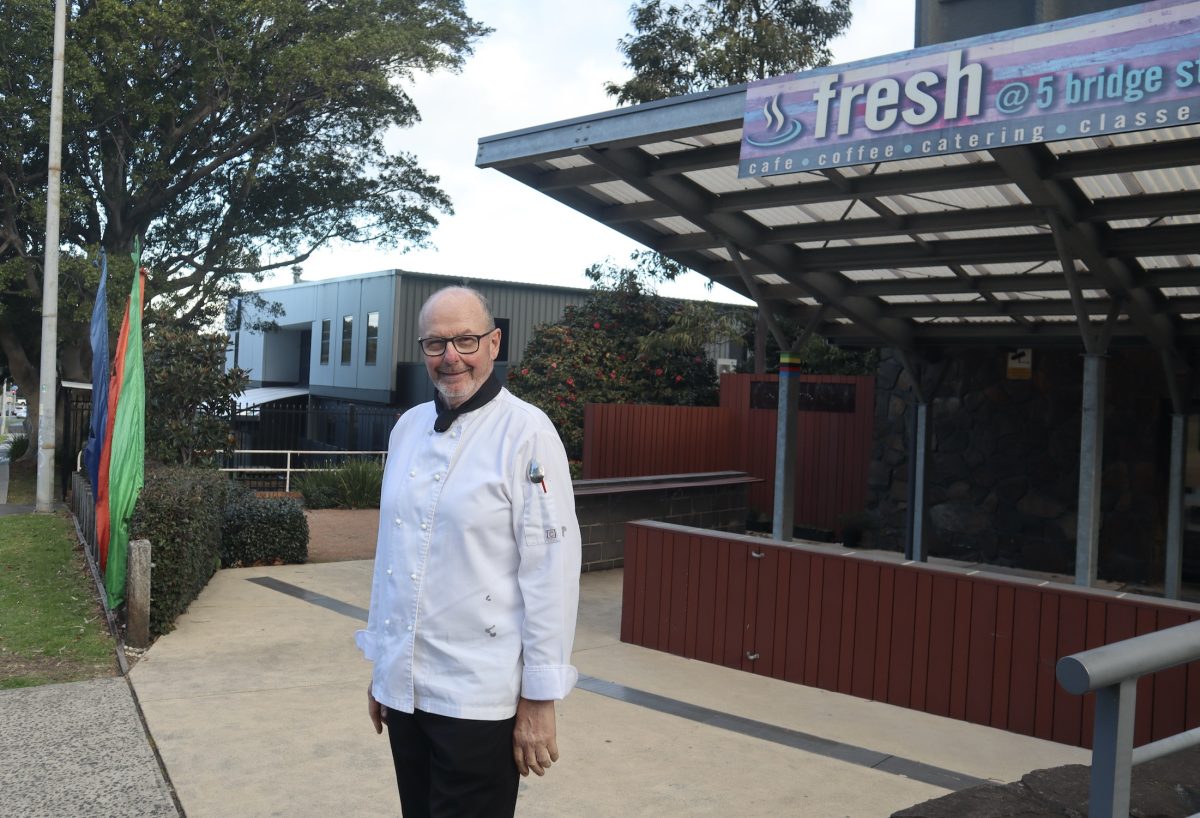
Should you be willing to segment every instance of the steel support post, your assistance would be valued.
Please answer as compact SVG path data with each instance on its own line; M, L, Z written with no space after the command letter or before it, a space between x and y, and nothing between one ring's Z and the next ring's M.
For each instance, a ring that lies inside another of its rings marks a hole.
M777 427L772 534L774 539L790 541L793 537L794 521L796 440L797 436L800 364L800 356L793 353L781 353L778 386Z
M1098 547L1101 506L1101 483L1103 459L1104 403L1106 373L1106 357L1089 353L1084 356L1078 502L1075 581L1077 585L1088 587L1094 584L1097 576Z
M1173 414L1171 423L1170 476L1169 484L1167 530L1166 534L1164 596L1169 599L1179 599L1181 587L1183 528L1184 476L1186 449L1186 416L1181 414Z
M1096 690L1096 696L1092 764L1090 774L1088 810L1089 818L1125 818L1129 815L1133 736L1137 679L1133 678Z
M924 525L926 514L927 463L929 448L929 403L917 400L910 420L908 440L910 445L909 472L909 502L906 531L905 557L914 561L925 562L928 558L924 541Z

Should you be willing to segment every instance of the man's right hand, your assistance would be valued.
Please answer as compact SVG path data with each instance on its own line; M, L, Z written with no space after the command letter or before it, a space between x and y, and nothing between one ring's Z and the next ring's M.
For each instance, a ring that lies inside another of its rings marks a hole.
M386 708L377 701L375 699L372 694L372 686L369 682L367 691L368 703L368 711L370 719L377 734L381 734L383 727L383 720L386 713Z

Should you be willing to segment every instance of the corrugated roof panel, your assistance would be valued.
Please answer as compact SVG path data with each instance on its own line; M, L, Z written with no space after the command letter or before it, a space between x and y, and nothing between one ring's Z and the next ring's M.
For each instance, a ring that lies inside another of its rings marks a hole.
M1013 184L999 185L935 191L921 193L907 194L903 198L909 201L941 204L947 209L982 209L1030 203L1023 193Z
M1167 168L1153 170L1137 171L1131 175L1139 182L1147 193L1168 193L1184 191L1195 191L1200 190L1200 166L1187 166L1183 167Z
M988 159L987 154L975 152L962 154L950 154L939 156L901 159L880 164L875 172L880 174L889 173L900 173L971 164ZM868 170L874 166L864 165Z
M1200 286L1195 287L1179 287L1161 288L1162 294L1168 296L1184 296L1188 297L1200 295Z
M653 220L650 224L659 226L666 232L677 235L684 235L703 234L705 231L685 218L681 217L668 217Z
M985 266L969 264L963 266L967 271L977 275L987 276L994 275L1030 275L1043 274L1051 272L1061 272L1061 266L1056 260L1037 263L1019 262L989 264Z
M683 175L712 193L719 195L750 190L760 190L765 187L757 177L738 178L736 165L687 172Z
M776 227L791 226L816 222L817 218L799 207L789 206L745 211L745 214L767 227Z
M547 159L545 163L555 169L564 169L589 166L592 164L586 157L576 154L570 154L564 156Z
M778 285L788 283L786 279L776 274L770 273L764 274L755 274L754 278L760 282L770 285Z
M930 267L922 269L918 272L902 269L847 270L841 274L852 281L877 281L900 280L911 280L923 278L942 278L955 277L957 273L945 267Z
M929 241L952 240L979 238L993 238L1020 235L1037 235L1047 233L1045 229L1032 226L1015 226L1002 228L955 231L943 231L937 234L929 233L917 234L922 238Z
M588 185L587 189L595 194L599 194L598 198L603 199L606 203L615 204L631 204L648 202L652 200L630 185L624 182L614 181Z

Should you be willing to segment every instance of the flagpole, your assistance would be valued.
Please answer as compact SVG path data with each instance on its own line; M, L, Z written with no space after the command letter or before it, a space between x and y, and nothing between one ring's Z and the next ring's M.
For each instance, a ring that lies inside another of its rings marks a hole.
M35 511L46 514L53 510L52 494L56 443L57 356L58 302L62 119L64 71L66 0L55 0L50 131L42 315L36 496Z

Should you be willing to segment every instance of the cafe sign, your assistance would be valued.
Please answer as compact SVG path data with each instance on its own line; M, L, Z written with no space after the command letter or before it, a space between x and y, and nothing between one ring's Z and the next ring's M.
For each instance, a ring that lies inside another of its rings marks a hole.
M758 81L747 87L739 169L739 177L765 176L1191 124L1200 121L1200 0L1160 0L854 63Z

